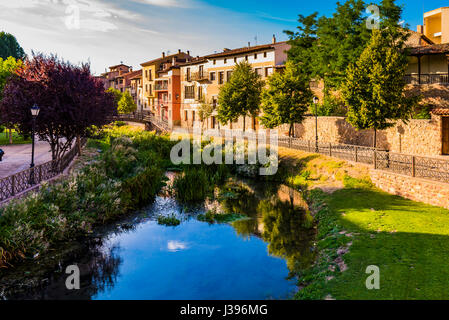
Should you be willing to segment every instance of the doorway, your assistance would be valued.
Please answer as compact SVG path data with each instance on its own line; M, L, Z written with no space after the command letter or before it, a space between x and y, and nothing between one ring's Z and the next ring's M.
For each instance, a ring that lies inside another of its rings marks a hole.
M443 117L442 120L442 154L445 155L449 155L449 117Z

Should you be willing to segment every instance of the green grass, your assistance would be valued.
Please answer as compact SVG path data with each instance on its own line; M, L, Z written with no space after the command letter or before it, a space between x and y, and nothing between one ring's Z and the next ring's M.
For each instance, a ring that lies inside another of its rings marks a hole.
M21 135L14 131L13 132L13 144L26 144L31 143L31 139L30 138L26 139ZM5 132L0 133L0 145L8 145L9 143L9 134L6 130Z
M337 216L338 222L344 230L361 234L354 239L349 253L344 258L348 266L348 270L329 282L329 293L334 297L340 299L449 299L448 285L449 275L449 211L444 209L411 201L373 189L344 189L334 193L325 200L328 204L330 213ZM380 290L366 290L365 281L368 275L364 273L368 265L377 265L380 269Z
M318 257L313 267L298 274L299 284L305 287L296 294L296 299L322 299L330 296L338 300L349 299L449 299L449 210L405 199L382 191L373 186L363 167L338 163L322 156L314 157L299 154L300 161L293 176L287 177L286 182L296 188L303 186L319 188L322 184L316 180L317 173L329 179L326 183L342 182L342 188L330 194L317 189L310 189L305 193L311 209L318 221L317 230L317 240ZM372 264L380 268L380 290L368 290L365 284L367 277L366 268ZM347 269L341 273L339 263L339 258L343 259ZM337 250L347 248L348 252L343 254Z
M329 295L337 299L449 299L449 292L447 283L449 276L449 210L416 202L383 192L371 186L366 182L346 178L345 188L337 191L330 195L318 190L311 191L309 198L319 210L317 216L320 221L318 227L318 244L321 254L314 268L301 275L301 283L310 285L295 296L300 299L321 299ZM377 265L380 269L380 290L368 290L364 284L368 276L365 272L368 265ZM337 249L345 247L350 242L349 252L342 256L348 268L341 273L335 260L338 256ZM329 266L335 266L335 272L329 271ZM335 277L327 282L326 277Z

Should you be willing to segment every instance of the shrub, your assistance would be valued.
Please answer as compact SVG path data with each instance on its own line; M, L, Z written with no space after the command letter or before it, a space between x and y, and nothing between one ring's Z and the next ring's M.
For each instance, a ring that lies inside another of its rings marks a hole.
M187 167L183 174L180 175L175 178L173 183L173 187L176 192L176 196L181 202L185 202L200 201L205 199L207 195L211 192L212 188L211 184L206 170L201 167L198 168L194 167Z

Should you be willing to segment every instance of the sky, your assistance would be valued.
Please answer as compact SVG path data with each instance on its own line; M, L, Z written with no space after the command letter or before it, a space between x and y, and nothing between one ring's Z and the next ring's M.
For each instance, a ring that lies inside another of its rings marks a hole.
M136 70L140 68L140 63L159 57L163 52L174 53L179 49L190 52L194 56L219 52L226 48L237 48L246 46L249 42L253 45L271 42L272 34L276 35L278 41L288 40L282 30L295 30L298 14L308 15L314 12L328 16L332 14L336 6L336 0L292 1L280 0L112 0L0 0L0 30L14 34L28 55L33 52L53 53L73 63L90 62L93 74L100 74L109 66L122 62L131 66ZM423 12L449 5L449 0L399 0L398 4L405 4L403 20L415 31L416 25L422 23Z

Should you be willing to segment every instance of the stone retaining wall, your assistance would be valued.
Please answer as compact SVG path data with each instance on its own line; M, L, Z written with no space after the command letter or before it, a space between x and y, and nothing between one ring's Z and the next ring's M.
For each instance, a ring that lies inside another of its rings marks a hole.
M423 202L432 205L443 207L449 210L449 184L440 182L426 180L384 171L371 169L370 174L372 182L379 188L386 192L407 198L414 201Z
M383 130L377 132L377 144L380 148L389 150L393 152L429 156L441 155L442 151L442 140L441 117L435 116L428 120L411 120L406 124L400 121L393 127ZM344 117L318 117L318 133L319 141L343 144L350 144L366 146L372 146L373 138L373 130L363 130L357 131L347 122ZM295 136L301 139L315 141L315 117L307 117L302 124L295 124ZM288 128L284 126L280 128L283 133L288 132Z

